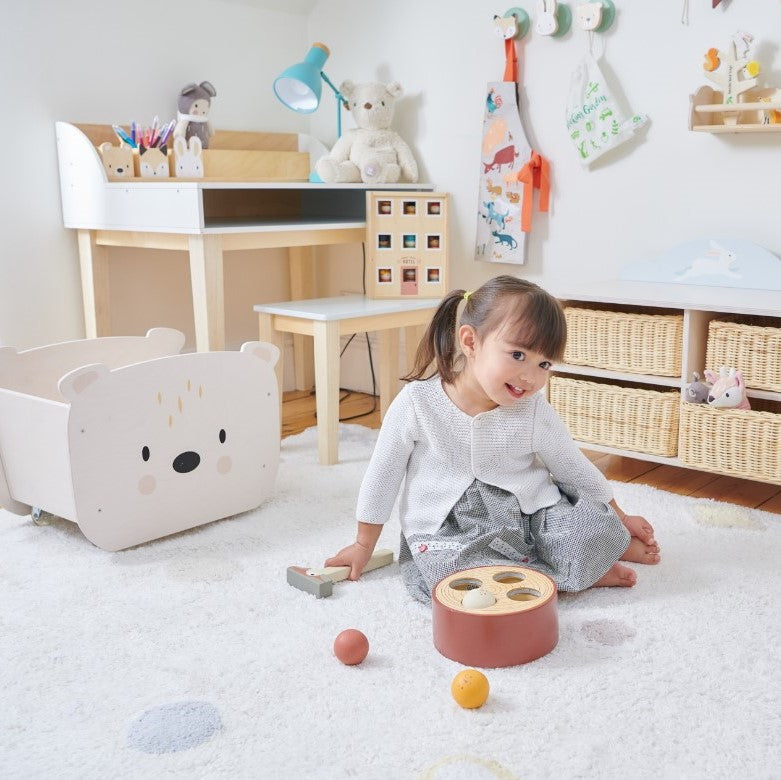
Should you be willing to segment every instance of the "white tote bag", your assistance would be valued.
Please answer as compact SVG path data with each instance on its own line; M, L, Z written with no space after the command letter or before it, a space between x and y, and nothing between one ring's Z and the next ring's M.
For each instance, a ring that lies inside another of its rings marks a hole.
M637 113L627 116L618 105L596 59L589 52L572 74L566 117L567 129L583 165L588 166L607 152L631 139L635 132L647 122L646 115Z

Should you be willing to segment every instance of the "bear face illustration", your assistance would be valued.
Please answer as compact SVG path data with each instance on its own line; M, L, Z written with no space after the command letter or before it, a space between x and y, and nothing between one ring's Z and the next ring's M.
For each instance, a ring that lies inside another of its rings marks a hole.
M60 391L71 403L68 430L74 496L78 523L87 538L103 549L117 550L257 507L273 488L279 457L279 396L273 368L279 353L275 346L252 341L240 351L187 354L139 363L110 371L102 364L86 366L69 373L60 382Z

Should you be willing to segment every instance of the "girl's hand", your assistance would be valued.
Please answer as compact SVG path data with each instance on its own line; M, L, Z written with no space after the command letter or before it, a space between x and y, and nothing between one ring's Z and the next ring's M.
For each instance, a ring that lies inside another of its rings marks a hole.
M358 542L355 542L339 551L337 554L326 560L324 565L327 567L336 566L350 566L350 573L347 579L354 580L358 580L364 568L371 557L373 550L366 547Z
M656 543L653 526L642 516L624 514L621 521L629 532L631 536L639 538L643 542L648 545L655 545Z

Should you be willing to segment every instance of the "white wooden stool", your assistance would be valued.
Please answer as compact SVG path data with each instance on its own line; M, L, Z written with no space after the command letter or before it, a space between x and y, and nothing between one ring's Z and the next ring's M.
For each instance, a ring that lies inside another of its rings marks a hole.
M338 463L340 337L356 333L378 331L380 335L379 380L380 408L382 418L399 389L399 328L406 328L407 360L409 364L419 341L419 327L427 325L439 303L438 299L404 299L394 300L368 299L363 294L325 298L262 304L254 306L259 315L259 339L278 345L282 354L284 333L314 336L315 382L319 462L323 464ZM281 401L283 383L283 361L281 357L276 366Z

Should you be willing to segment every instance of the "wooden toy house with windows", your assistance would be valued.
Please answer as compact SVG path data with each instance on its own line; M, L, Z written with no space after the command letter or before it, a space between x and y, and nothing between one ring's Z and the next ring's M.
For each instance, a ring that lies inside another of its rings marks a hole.
M376 299L391 298L435 298L444 296L448 289L448 196L442 193L420 192L377 191L367 193L367 257L365 283L367 297Z

